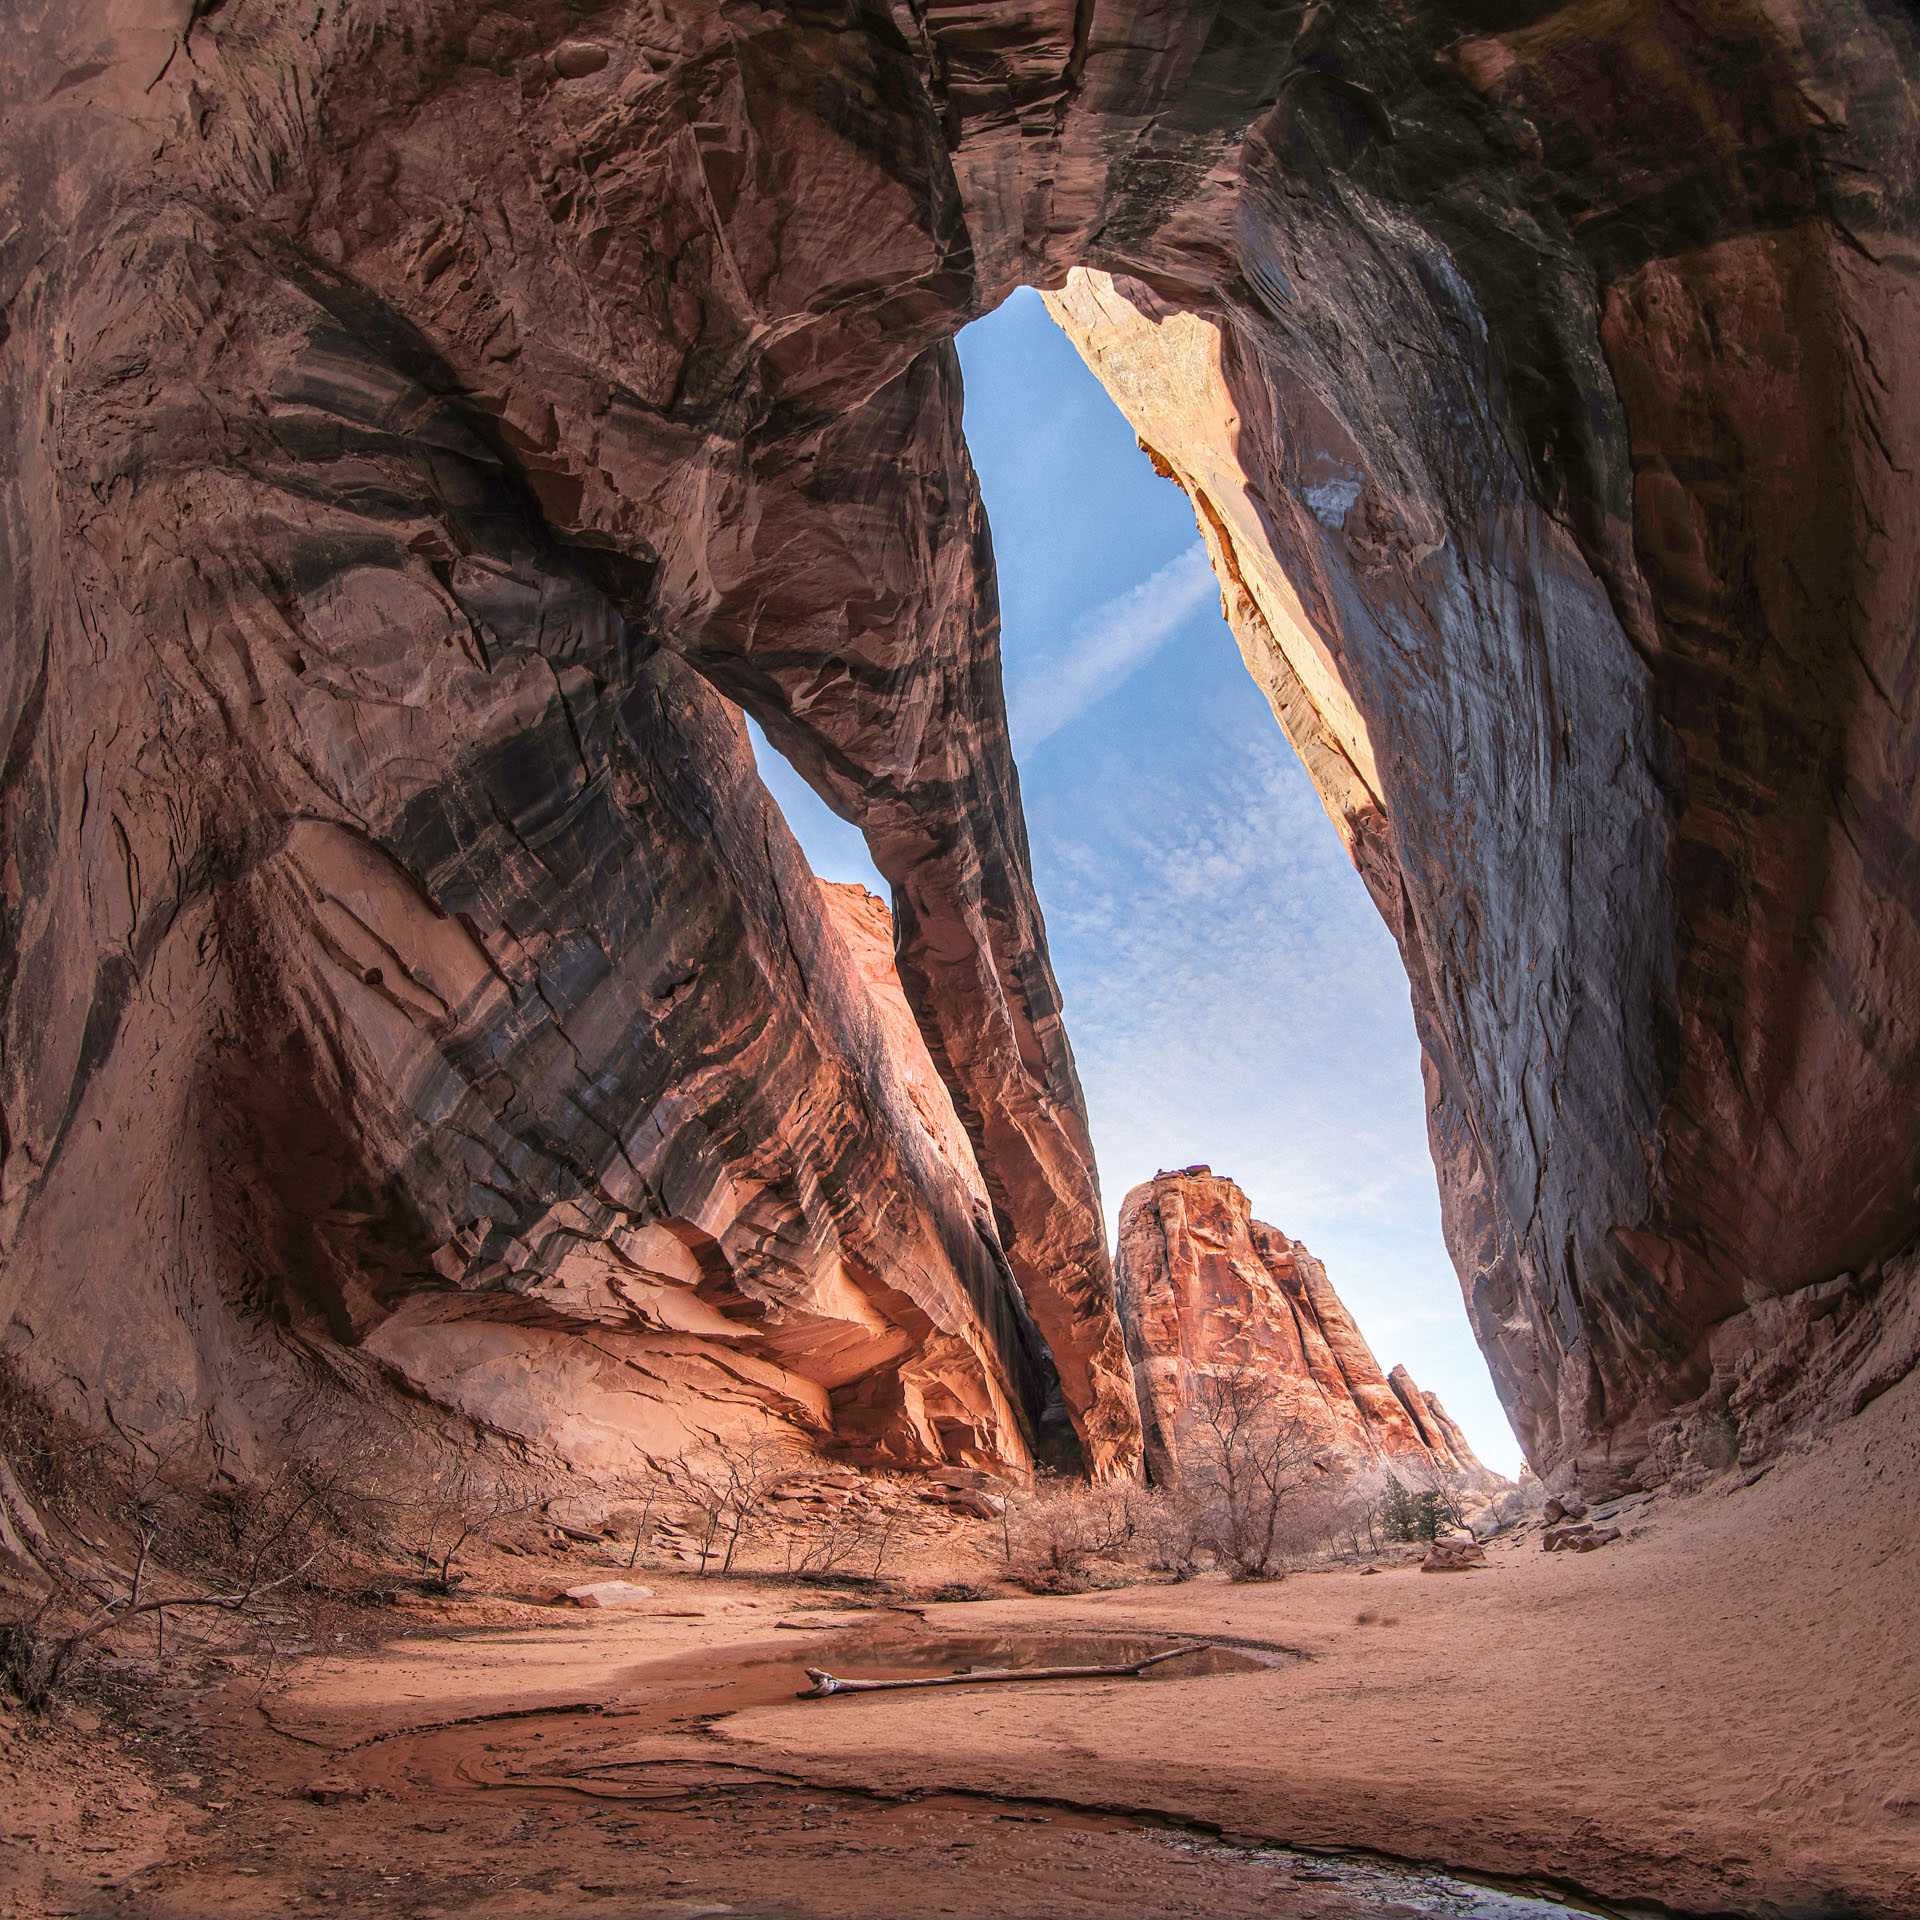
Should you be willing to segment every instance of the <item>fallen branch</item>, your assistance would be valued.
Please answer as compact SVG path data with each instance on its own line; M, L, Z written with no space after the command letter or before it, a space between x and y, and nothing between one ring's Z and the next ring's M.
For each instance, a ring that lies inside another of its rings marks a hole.
M1175 1658L1208 1650L1209 1643L1199 1643L1155 1654L1128 1665L1066 1666L1002 1670L990 1669L919 1678L888 1680L841 1679L824 1670L804 1669L815 1685L798 1693L797 1698L823 1698L842 1693L856 1693L1026 1681L1140 1676L1148 1669Z

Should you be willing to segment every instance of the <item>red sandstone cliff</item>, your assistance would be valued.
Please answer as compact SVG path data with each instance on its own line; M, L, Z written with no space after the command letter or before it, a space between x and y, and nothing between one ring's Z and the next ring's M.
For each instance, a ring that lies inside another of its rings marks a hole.
M1531 1457L1599 1488L1674 1471L1701 1408L1763 1450L1794 1420L1846 1416L1920 1359L1920 943L1911 615L1920 563L1915 41L1900 11L1838 0L1805 33L1761 3L1476 19L1423 0L1222 15L1186 5L743 9L690 0L599 7L16 0L0 55L0 576L0 1299L9 1350L78 1411L238 1455L279 1444L290 1406L422 1407L580 1458L616 1456L715 1408L796 1423L820 1444L1019 1453L1004 1401L1051 1356L1090 1467L1127 1472L1140 1444L1087 1127L1031 875L1001 696L991 544L963 442L954 332L1022 279L1062 290L1057 312L1199 514L1242 646L1402 949L1421 1043L1446 1230L1472 1319ZM991 1217L927 1140L844 951L729 727L738 703L867 840L893 891L900 984L973 1149Z
M830 923L841 938L869 994L887 1052L908 1099L914 1119L930 1146L983 1210L988 1197L971 1143L954 1109L951 1094L934 1065L899 978L896 966L894 924L886 904L860 884L818 882Z
M1280 1231L1251 1217L1249 1200L1236 1183L1201 1166L1159 1175L1129 1191L1122 1205L1116 1263L1122 1318L1138 1391L1149 1467L1163 1481L1177 1477L1180 1428L1196 1374L1228 1367L1249 1369L1274 1383L1281 1406L1335 1453L1357 1463L1424 1470L1495 1484L1436 1400L1417 1389L1403 1366L1385 1374L1317 1259Z

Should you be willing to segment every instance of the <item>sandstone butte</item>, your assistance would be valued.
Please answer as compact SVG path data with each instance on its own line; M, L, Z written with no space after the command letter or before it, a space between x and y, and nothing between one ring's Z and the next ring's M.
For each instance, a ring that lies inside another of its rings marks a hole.
M1436 1397L1417 1388L1404 1366L1385 1374L1319 1262L1300 1244L1252 1215L1247 1195L1232 1181L1196 1165L1135 1186L1122 1202L1116 1263L1118 1298L1138 1394L1148 1466L1156 1481L1178 1480L1182 1430L1198 1375L1226 1370L1270 1383L1276 1412L1295 1421L1331 1466L1393 1471L1421 1486L1438 1477L1484 1491L1507 1484L1484 1467Z
M1406 960L1449 1246L1500 1395L1541 1474L1596 1495L1683 1471L1707 1422L1752 1458L1883 1393L1920 1355L1920 822L1911 610L1920 596L1920 198L1912 21L1866 0L1688 9L1471 8L1414 0L1255 9L1064 0L981 8L371 0L15 0L0 58L0 734L0 1317L18 1367L76 1418L246 1471L344 1436L495 1435L551 1465L614 1473L703 1423L770 1428L849 1458L1021 1464L1056 1406L1095 1476L1134 1472L1143 1447L1082 1101L1034 891L1001 693L991 541L963 440L955 331L1023 283L1036 285L1199 518L1238 641ZM887 1039L897 1025L754 775L741 709L866 841L891 890L898 985L972 1150L977 1186Z

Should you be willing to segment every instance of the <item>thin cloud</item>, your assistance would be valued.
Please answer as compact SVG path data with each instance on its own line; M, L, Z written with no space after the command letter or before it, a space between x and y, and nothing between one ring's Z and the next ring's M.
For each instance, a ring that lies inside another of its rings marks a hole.
M1078 718L1096 701L1121 684L1165 646L1187 620L1218 596L1217 584L1202 543L1197 542L1142 582L1098 606L1081 619L1059 655L1045 665L1028 668L1011 681L1008 690L1010 725L1018 750L1029 752Z

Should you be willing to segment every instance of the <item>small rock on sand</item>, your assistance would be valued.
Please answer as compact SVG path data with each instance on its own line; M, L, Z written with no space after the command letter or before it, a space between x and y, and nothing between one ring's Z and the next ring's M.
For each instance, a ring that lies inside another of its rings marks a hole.
M606 1609L631 1606L653 1597L653 1589L620 1580L584 1584L565 1590L564 1598L577 1606Z

